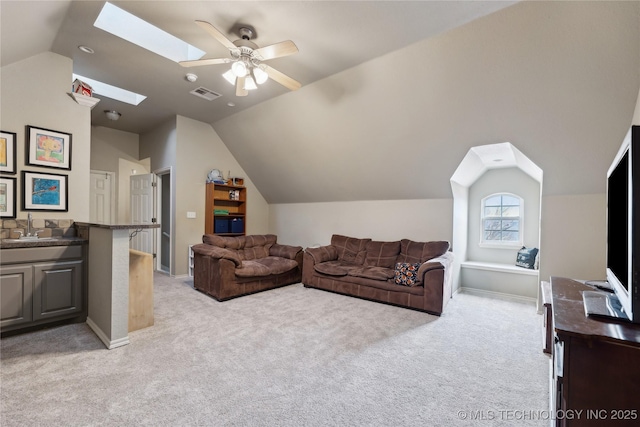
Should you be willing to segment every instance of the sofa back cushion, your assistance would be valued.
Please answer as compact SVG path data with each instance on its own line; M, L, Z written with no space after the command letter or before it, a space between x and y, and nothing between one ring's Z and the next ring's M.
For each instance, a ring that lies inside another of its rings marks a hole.
M203 243L224 248L231 249L242 249L245 244L245 236L232 237L226 236L221 236L210 234L204 234L203 237Z
M391 268L392 269L395 267L396 261L401 249L401 242L399 241L386 242L378 241L370 241L366 247L366 254L364 264L366 266Z
M237 236L232 237L228 236L221 236L209 234L203 235L203 243L228 249L237 253L238 257L242 260L252 260L269 256L269 251L272 245L276 243L277 239L277 235L259 235Z
M401 247L400 252L396 259L396 262L401 263L423 263L446 253L450 246L449 242L444 241L417 242L406 239L400 241Z
M336 248L338 256L338 260L358 265L362 265L366 256L366 246L372 239L363 239L355 238L334 234L331 239L331 245Z
M243 250L243 255L245 260L252 260L269 257L269 250L276 242L277 236L269 234L270 235L251 235L245 236L245 244Z

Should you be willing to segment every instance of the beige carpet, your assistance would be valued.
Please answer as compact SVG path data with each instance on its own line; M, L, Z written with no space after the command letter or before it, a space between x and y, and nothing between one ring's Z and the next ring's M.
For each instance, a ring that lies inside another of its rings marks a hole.
M85 324L72 325L1 339L1 426L272 426L441 426L462 425L547 426L549 421L535 419L548 415L548 358L541 351L540 317L533 306L458 293L440 318L423 313L306 288L299 284L220 303L192 289L192 280L155 275L155 326L130 333L131 344L108 351Z

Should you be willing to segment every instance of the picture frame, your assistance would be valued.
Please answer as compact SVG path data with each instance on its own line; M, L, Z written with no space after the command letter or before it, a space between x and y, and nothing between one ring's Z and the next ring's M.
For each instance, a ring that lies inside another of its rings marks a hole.
M60 211L64 212L68 211L68 175L35 172L29 171L22 171L22 210L27 211Z
M71 170L71 153L72 135L69 133L58 131L27 125L26 130L27 140L25 161L26 165Z
M12 174L16 174L16 133L5 131L0 131L0 173Z
M15 195L16 191L16 178L0 176L0 218L16 218L16 199Z

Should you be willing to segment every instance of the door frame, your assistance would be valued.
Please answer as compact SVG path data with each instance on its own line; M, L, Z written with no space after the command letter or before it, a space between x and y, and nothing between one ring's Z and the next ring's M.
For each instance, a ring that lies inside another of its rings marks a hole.
M110 194L110 201L109 199L110 207L110 213L111 223L117 223L116 214L116 194L117 190L116 185L117 181L116 180L116 173L111 171L106 171L100 170L90 169L90 176L93 174L103 174L108 175L111 183Z
M169 209L170 219L162 218L162 186L166 184L167 176L169 179L169 184L171 189L171 182L173 174L172 167L167 167L152 171L156 177L156 193L154 211L158 224L162 224L165 221L169 221L169 265L169 274L171 277L174 266L174 254L175 240L174 242L175 229L174 224L174 193L173 188L170 192ZM161 246L162 232L162 226L156 229L155 247L156 259L155 266L155 270L159 272L163 272L162 267L162 250Z

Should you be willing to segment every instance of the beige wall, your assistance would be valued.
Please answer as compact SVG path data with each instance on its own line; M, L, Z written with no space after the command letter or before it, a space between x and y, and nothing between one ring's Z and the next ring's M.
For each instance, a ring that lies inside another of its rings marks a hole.
M417 241L436 240L444 240L451 241L453 213L453 199L365 201L289 204L270 204L269 209L269 231L278 236L278 242L306 247L329 244L332 234L341 234L349 236L388 241L406 238Z
M176 226L174 235L175 253L175 275L187 274L188 268L188 246L201 242L204 231L205 194L206 177L209 171L215 168L226 174L229 170L232 176L245 178L244 184L247 189L247 207L246 228L247 234L262 234L268 231L269 208L266 202L239 164L210 125L177 115L176 138L177 146L175 168L175 184L178 191L174 192L175 199L175 222ZM196 212L196 219L191 219L186 217L189 211Z
M72 80L72 60L53 53L47 52L26 59L1 68L0 81L0 122L2 130L17 133L17 139L17 177L17 218L25 218L27 214L21 211L21 203L22 185L19 173L24 170L68 175L68 212L33 212L33 218L71 219L78 221L88 221L90 216L88 195L90 186L90 108L78 104L69 96ZM25 125L30 125L72 134L71 170L56 169L33 166L25 166Z
M557 276L588 280L593 279L605 279L606 245L606 198L604 194L586 195L542 196L542 210L540 276L541 280L547 280L552 276Z

